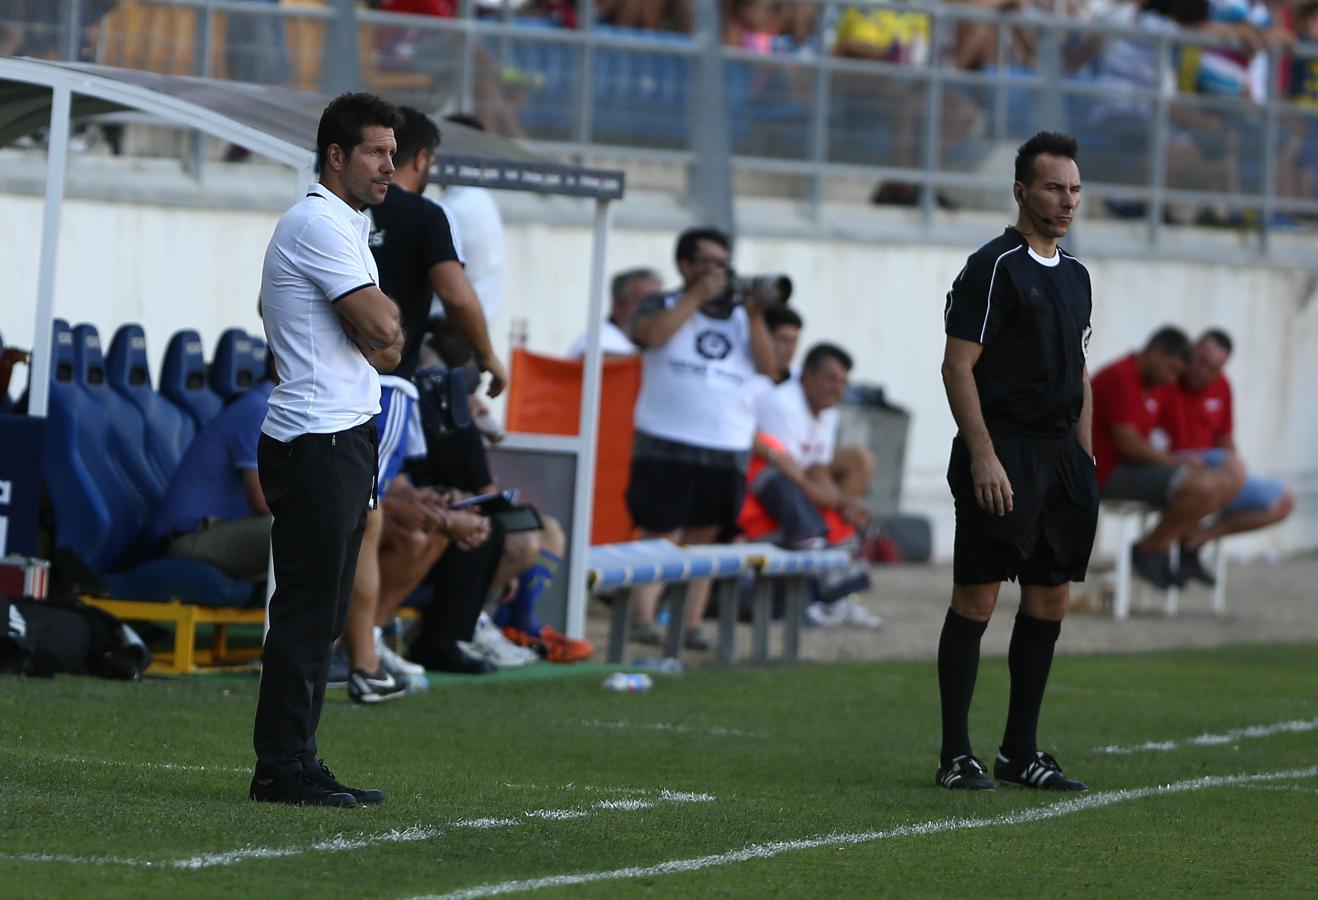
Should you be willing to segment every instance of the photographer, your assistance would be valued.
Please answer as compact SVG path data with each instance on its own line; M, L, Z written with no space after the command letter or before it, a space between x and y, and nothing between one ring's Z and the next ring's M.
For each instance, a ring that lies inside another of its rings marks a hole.
M642 349L643 381L635 409L636 432L627 498L628 511L645 538L665 538L679 544L712 543L734 528L744 495L745 475L755 430L755 398L766 382L756 376L774 373L774 351L763 313L766 291L731 291L730 238L715 229L691 229L679 236L674 257L683 281L682 289L644 299L632 324L632 338ZM662 637L653 620L661 586L649 585L634 590L632 640L658 645ZM712 644L699 628L710 591L708 580L691 581L687 595L685 646L704 651Z

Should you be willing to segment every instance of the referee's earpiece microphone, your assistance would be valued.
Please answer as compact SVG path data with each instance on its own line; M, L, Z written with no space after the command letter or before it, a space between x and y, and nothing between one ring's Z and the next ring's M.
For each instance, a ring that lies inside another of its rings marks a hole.
M1023 191L1017 191L1016 196L1018 203L1023 207L1030 212L1030 214L1040 222L1047 225L1052 225L1053 221L1051 218L1041 215L1027 202Z

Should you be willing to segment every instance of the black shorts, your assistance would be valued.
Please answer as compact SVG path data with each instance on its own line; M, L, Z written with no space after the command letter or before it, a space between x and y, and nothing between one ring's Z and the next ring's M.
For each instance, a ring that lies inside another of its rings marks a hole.
M954 582L958 584L984 584L1018 579L1022 585L1053 586L1084 579L1096 532L1099 504L1099 495L1093 461L1071 434L1054 440L997 435L993 437L994 448L1013 490L1013 510L1002 517L983 511L975 500L968 449L958 435L953 442L947 477L955 502L956 526L954 553Z
M704 466L686 461L633 457L626 497L627 510L637 526L652 533L665 534L681 529L714 526L734 529L745 495L745 475L735 468Z

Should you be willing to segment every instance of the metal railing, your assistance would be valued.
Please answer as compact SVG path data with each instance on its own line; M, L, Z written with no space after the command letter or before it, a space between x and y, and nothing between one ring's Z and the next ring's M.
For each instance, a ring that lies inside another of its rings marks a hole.
M1214 207L1250 225L1257 251L1267 253L1274 225L1287 216L1318 216L1318 110L1276 96L1281 52L1268 53L1267 100L1182 93L1156 83L1140 87L1095 81L1067 63L1068 51L1088 40L1123 41L1151 53L1159 76L1186 54L1237 47L1230 41L1184 30L1172 33L1086 21L1032 8L1011 15L970 6L878 0L848 3L814 0L819 13L814 42L796 53L764 54L724 47L713 5L701 2L694 35L544 27L504 14L478 17L473 0L462 0L456 19L368 11L349 0L283 0L135 0L139 16L88 22L86 0L57 0L58 17L20 24L55 30L59 56L122 64L187 66L189 74L277 81L331 92L363 86L432 109L477 109L498 130L563 155L653 158L690 167L689 196L710 220L730 225L733 171L791 177L817 218L831 186L864 180L909 186L927 225L935 223L942 191L963 201L999 209L1008 191L1001 170L982 171L989 158L1039 129L1069 130L1081 138L1086 192L1143 218L1150 247L1162 242L1168 204L1190 211ZM845 5L926 18L929 36L925 60L905 64L833 56L831 25ZM953 67L948 52L959 26L996 27L996 66L971 72ZM1031 36L1033 60L1022 66L1013 49L1020 34ZM123 48L157 48L168 41L173 54L132 53ZM594 19L594 2L578 3L581 22ZM1286 55L1316 60L1318 52L1303 46ZM145 34L116 33L129 26L148 28Z

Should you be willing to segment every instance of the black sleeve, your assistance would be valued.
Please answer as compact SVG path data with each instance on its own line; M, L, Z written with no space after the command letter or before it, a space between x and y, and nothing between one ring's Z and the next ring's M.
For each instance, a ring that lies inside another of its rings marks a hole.
M452 228L447 216L442 207L432 202L426 202L426 219L423 231L424 236L421 249L423 256L423 262L427 270L435 265L445 262L462 262L453 238Z
M949 290L945 309L945 333L949 336L988 345L1000 329L1014 297L1014 288L1001 256L980 251L971 255Z

